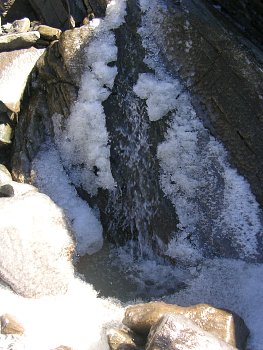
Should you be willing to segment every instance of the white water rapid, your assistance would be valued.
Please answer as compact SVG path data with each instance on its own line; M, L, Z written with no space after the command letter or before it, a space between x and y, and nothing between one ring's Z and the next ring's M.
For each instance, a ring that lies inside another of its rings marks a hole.
M247 350L263 350L263 336L262 328L263 318L263 264L245 262L243 258L252 261L257 255L257 237L262 231L262 213L246 181L228 163L225 149L203 126L191 103L191 96L183 90L179 80L170 76L163 66L158 51L162 33L159 24L167 9L164 0L139 0L142 13L141 27L137 29L146 52L145 61L152 73L141 73L132 91L146 103L150 122L158 121L169 112L171 116L165 139L158 146L157 156L161 167L161 174L156 173L163 191L173 204L179 220L179 232L164 249L163 254L181 262L178 266L169 265L163 259L152 256L135 258L130 253L130 246L137 243L129 242L125 247L113 248L106 243L101 251L103 240L99 211L91 208L78 195L75 187L81 186L91 195L96 195L99 187L112 192L117 186L111 171L109 137L106 125L106 118L102 104L110 95L118 72L116 67L106 65L117 60L117 48L113 31L124 23L126 12L126 0L112 0L108 6L105 19L95 19L91 24L94 28L94 38L87 50L87 70L82 79L78 100L72 108L71 114L65 125L61 127L61 116L54 116L55 140L48 140L34 160L33 171L36 186L62 208L72 224L76 240L76 255L84 257L78 270L81 275L73 274L66 294L35 299L28 299L17 295L4 286L0 287L0 314L9 313L16 315L25 328L24 337L0 335L0 350L50 350L64 344L75 350L107 350L106 330L122 321L125 303L133 303L137 300L150 300L156 298L181 305L187 305L201 302L235 311L244 319L251 333ZM217 258L213 259L204 258L203 250L198 248L197 238L200 232L210 232L212 238L220 233L222 240L231 234L231 243L240 253L240 259ZM141 202L131 210L131 215L142 221ZM147 142L143 130L138 131L142 143ZM140 152L130 159L132 169ZM144 203L144 209L149 211L149 203ZM158 32L159 42L154 36L152 32ZM137 113L134 122L139 124ZM95 177L94 166L99 170ZM137 145L139 149L149 146ZM88 282L81 281L85 277Z

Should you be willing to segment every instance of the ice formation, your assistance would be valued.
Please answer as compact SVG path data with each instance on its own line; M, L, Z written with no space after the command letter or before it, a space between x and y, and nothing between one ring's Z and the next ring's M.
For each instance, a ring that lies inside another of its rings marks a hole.
M158 120L164 116L170 111L175 109L177 105L177 101L178 89L176 85L176 81L163 80L159 80L152 74L147 73L139 74L139 78L136 85L134 87L134 91L141 99L145 99L146 101L149 119L152 121Z
M182 258L182 251L178 246L188 245L187 250L191 249L188 243L184 241L187 236L196 245L196 237L205 234L209 238L211 247L214 240L222 239L239 253L239 257L246 258L254 258L257 254L257 238L262 230L261 220L262 214L246 180L229 166L226 153L222 145L209 134L202 124L192 106L190 96L183 88L178 79L170 77L160 63L159 48L162 32L158 24L165 11L165 6L156 11L160 3L154 1L148 2L143 0L141 5L144 12L142 23L139 33L147 53L145 61L155 73L151 74L141 74L134 90L141 98L146 99L150 120L157 120L169 112L171 121L167 133L165 141L158 146L158 156L161 167L161 182L164 192L171 200L175 207L180 223L180 232L169 244L167 254L175 258L179 250ZM158 33L158 45L152 33Z
M0 298L5 301L0 306L0 315L7 313L13 314L24 327L26 331L24 336L20 337L0 335L0 350L6 350L10 349L15 350L51 350L63 345L76 350L104 350L108 349L105 328L118 325L123 317L124 310L117 303L112 300L101 299L97 297L97 292L89 285L76 278L72 274L68 289L67 294L33 299L26 299L4 288L0 288Z
M73 241L64 216L62 210L51 201L46 195L30 190L31 191L9 198L0 198L0 213L1 217L0 228L0 278L10 285L18 293L27 297L38 297L44 295L55 295L61 293L65 293L73 272L73 268L70 259L70 253L74 248Z
M49 144L45 146L35 159L33 163L33 177L38 188L43 192L47 194L62 208L69 219L70 219L76 240L76 251L78 255L92 254L101 249L103 242L102 227L99 221L96 217L93 211L84 200L79 197L75 188L71 183L67 175L64 170L60 160L58 152L54 145Z
M117 71L116 67L107 65L117 60L117 49L115 43L115 38L112 30L116 28L124 21L124 17L126 13L126 2L123 0L118 1L111 1L108 5L105 19L101 19L93 23L94 27L94 37L92 41L86 49L87 65L87 69L82 78L81 85L77 101L72 108L71 113L63 130L60 116L56 115L53 117L56 143L60 153L64 165L67 169L70 177L75 185L80 186L80 185L92 195L96 194L99 187L107 189L113 189L115 183L111 173L109 157L110 153L108 143L108 135L105 123L105 116L102 103L109 96Z

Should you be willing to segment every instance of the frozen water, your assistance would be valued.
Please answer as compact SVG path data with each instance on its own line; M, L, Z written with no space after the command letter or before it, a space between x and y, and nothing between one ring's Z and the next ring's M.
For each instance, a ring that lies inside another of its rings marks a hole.
M67 175L64 170L60 160L59 155L54 145L48 144L42 150L34 160L32 170L33 174L32 174L39 189L50 196L60 208L64 209L65 213L71 222L76 241L76 253L80 255L88 254L92 254L101 249L103 242L102 231L102 227L99 221L94 214L93 210L89 207L87 203L79 197L75 188L71 183Z

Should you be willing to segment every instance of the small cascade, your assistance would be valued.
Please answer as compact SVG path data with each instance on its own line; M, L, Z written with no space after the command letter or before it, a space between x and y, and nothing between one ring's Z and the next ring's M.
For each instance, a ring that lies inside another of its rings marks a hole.
M117 184L116 189L110 192L106 210L106 231L110 240L118 244L123 244L129 240L139 241L139 255L149 255L152 247L158 250L176 231L177 220L175 211L171 204L164 196L159 183L159 165L156 157L158 138L159 124L154 125L150 124L145 101L139 98L133 90L140 73L151 71L144 63L145 52L142 46L141 39L137 32L140 25L140 10L136 1L130 0L127 4L127 10L126 23L115 31L118 50L118 58L117 62L118 72L111 96L103 103L107 119L106 118L107 129L110 135L111 147L111 167L113 176Z

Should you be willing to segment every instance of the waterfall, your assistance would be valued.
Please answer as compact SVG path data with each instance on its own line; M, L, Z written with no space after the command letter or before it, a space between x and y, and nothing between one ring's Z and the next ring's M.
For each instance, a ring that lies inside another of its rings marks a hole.
M73 276L67 295L27 301L4 289L0 289L0 295L8 301L3 309L19 310L24 323L29 329L25 344L27 350L37 348L45 350L63 343L79 350L107 349L105 328L119 323L124 312L118 300L134 302L135 298L151 299L156 298L180 304L209 302L219 307L232 309L244 318L252 332L248 350L262 350L262 290L260 256L260 240L262 236L262 213L245 179L229 164L226 150L203 125L192 104L190 95L177 74L170 72L163 58L166 49L162 47L162 19L168 12L168 5L176 6L173 1L126 0L114 0L109 3L105 19L93 19L94 38L87 50L87 69L82 78L78 99L72 109L68 120L63 120L61 115L53 115L54 139L51 134L33 162L32 174L37 186L63 208L71 223L76 236L77 272L89 282L96 282L101 295L114 297L119 300L99 298L91 285ZM77 195L84 191L89 204ZM107 241L103 246L102 227ZM186 41L186 50L191 46L191 41ZM3 345L4 350L10 345L10 340ZM38 344L45 334L43 344Z

